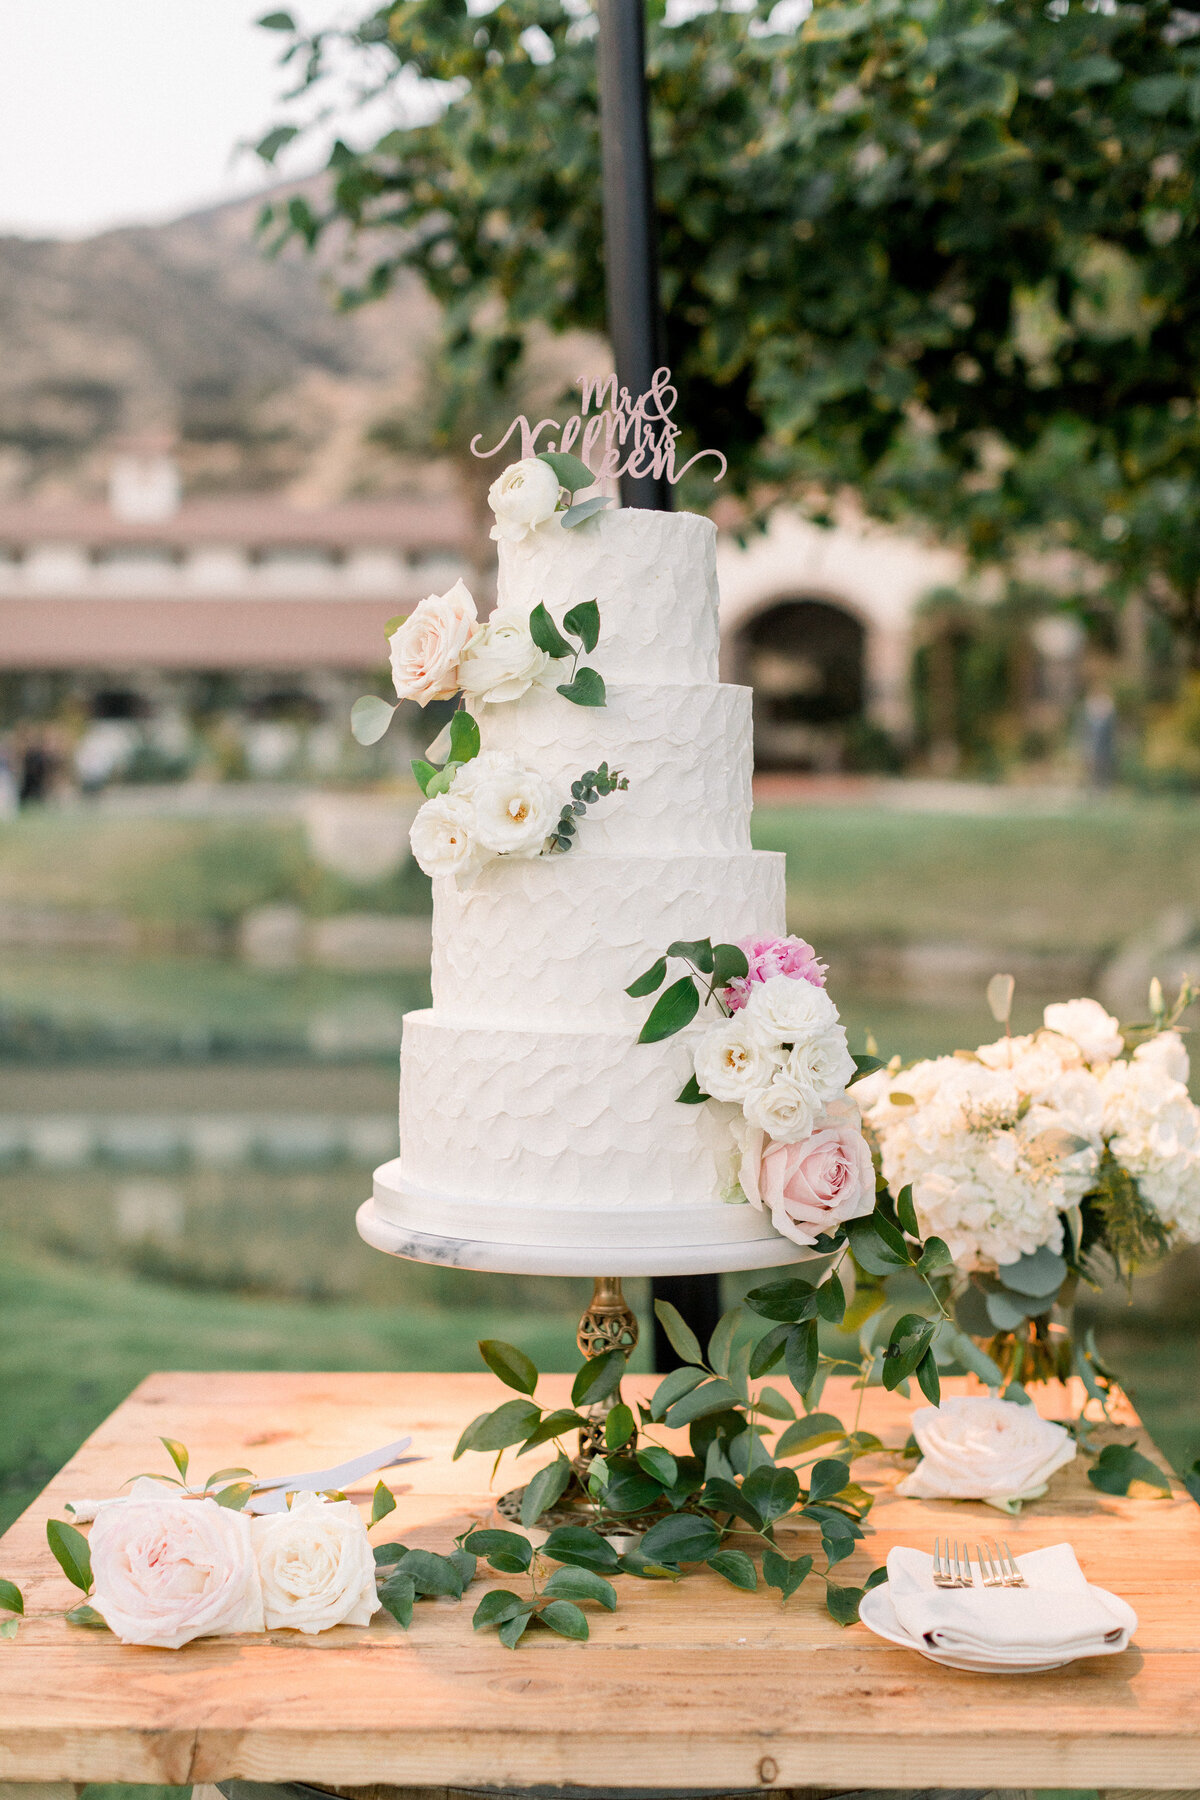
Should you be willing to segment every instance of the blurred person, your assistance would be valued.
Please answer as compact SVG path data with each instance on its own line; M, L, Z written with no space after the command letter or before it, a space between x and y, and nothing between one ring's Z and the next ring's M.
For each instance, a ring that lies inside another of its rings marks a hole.
M19 784L8 753L4 747L0 746L0 819L12 818L19 810L20 796Z
M33 739L26 744L21 760L18 799L21 807L44 803L51 791L56 770L55 758L46 743L40 739Z
M1083 703L1083 730L1085 761L1089 786L1106 789L1114 784L1117 773L1117 708L1113 695L1105 688L1093 687L1088 690Z

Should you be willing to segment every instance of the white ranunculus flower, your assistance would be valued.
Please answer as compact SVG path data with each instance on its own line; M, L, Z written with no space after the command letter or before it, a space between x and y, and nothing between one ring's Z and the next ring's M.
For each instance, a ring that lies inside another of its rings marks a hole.
M800 1037L819 1033L838 1022L837 1009L826 991L805 980L779 975L753 985L743 1011L765 1037L776 1042L794 1042Z
M291 1628L311 1635L341 1624L365 1626L381 1605L376 1589L374 1558L364 1521L351 1500L328 1502L315 1493L298 1493L288 1511L254 1518L251 1529L261 1582L266 1629Z
M1043 1419L1032 1406L979 1396L946 1398L938 1408L921 1408L912 1414L910 1424L923 1458L896 1491L909 1497L997 1501L1036 1498L1045 1492L1051 1475L1074 1459L1077 1447L1065 1427Z
M856 1072L854 1060L848 1050L845 1029L839 1024L833 1024L809 1036L797 1039L787 1057L784 1069L802 1085L810 1084L818 1100L824 1103L835 1099L843 1093Z
M821 1106L810 1084L807 1088L784 1070L779 1070L766 1088L753 1093L744 1102L744 1114L749 1123L765 1132L767 1137L779 1143L795 1143L807 1138L812 1132Z
M1162 1032L1138 1046L1133 1053L1133 1059L1136 1063L1148 1065L1160 1071L1167 1079L1186 1086L1190 1077L1190 1062L1187 1050L1178 1031L1171 1030Z
M450 792L426 801L418 811L410 831L410 844L414 858L423 872L432 877L469 875L478 867L479 857L475 833L475 809L471 796L458 794L452 787Z
M470 796L475 818L475 830L478 843L493 854L529 858L539 855L547 837L553 829L559 810L550 786L538 772L523 765L515 758L505 758L503 766L495 767L474 782Z
M250 1521L244 1514L205 1499L142 1496L140 1485L138 1496L100 1508L88 1539L95 1585L90 1602L123 1643L176 1649L196 1638L264 1630L262 1594L252 1545Z
M424 598L389 640L391 668L396 692L401 700L413 699L423 706L431 701L450 698L458 691L460 659L478 623L474 600L460 578L446 594Z
M470 698L489 703L501 703L519 699L536 683L544 684L546 676L552 674L552 659L535 644L529 630L527 611L519 607L505 607L496 611L480 630L474 634L460 662L459 683L461 691Z
M1123 1045L1119 1024L1099 1003L1091 999L1081 998L1069 1002L1048 1005L1044 1011L1044 1021L1048 1030L1062 1035L1077 1044L1088 1064L1107 1063L1120 1055Z
M535 457L522 460L507 467L490 487L488 499L497 521L490 534L493 540L521 541L532 529L553 517L559 501L560 484L550 465Z
M751 1096L766 1090L780 1064L781 1058L746 1019L743 1011L710 1028L698 1044L695 1055L695 1073L700 1090L716 1099L744 1104Z

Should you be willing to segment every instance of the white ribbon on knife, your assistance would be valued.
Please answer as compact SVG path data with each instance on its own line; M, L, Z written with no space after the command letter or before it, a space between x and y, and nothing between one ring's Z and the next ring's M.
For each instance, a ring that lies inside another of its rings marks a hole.
M296 1492L343 1491L348 1485L366 1475L427 1459L403 1454L413 1442L409 1435L337 1465L323 1469L255 1480L255 1489L243 1510L257 1514L279 1512L287 1510L287 1494ZM181 1491L151 1477L141 1477L135 1482L132 1493L101 1500L84 1499L68 1502L67 1508L78 1524L93 1521L101 1509L135 1500L141 1503L158 1498L200 1497L203 1490L184 1487Z

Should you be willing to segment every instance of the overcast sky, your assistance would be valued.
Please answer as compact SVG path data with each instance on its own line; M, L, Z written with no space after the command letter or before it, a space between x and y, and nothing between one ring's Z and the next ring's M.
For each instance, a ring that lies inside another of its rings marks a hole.
M273 9L270 0L0 0L0 232L79 237L118 224L159 221L263 185L263 168L253 156L235 154L239 140L256 140L279 115L278 98L287 80L276 64L284 40L255 26L254 19ZM301 15L323 23L347 11L343 0L313 1Z

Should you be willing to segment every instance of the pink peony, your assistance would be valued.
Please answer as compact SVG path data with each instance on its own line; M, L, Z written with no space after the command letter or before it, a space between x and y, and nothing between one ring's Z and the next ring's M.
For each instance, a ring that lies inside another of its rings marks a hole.
M776 1230L801 1245L812 1245L820 1233L831 1233L843 1222L872 1213L875 1202L875 1175L871 1155L857 1124L857 1113L847 1103L830 1108L811 1135L799 1143L776 1142L760 1131L748 1131L743 1138L740 1183L750 1203L769 1210Z
M806 981L818 988L824 987L826 965L819 961L812 946L797 937L789 936L782 938L749 938L740 940L738 946L746 955L749 966L748 976L734 979L723 991L725 1001L732 1013L740 1010L746 1003L752 986L777 976Z

